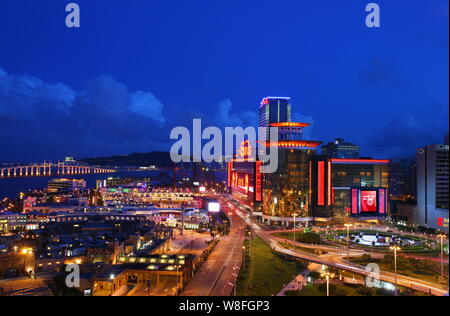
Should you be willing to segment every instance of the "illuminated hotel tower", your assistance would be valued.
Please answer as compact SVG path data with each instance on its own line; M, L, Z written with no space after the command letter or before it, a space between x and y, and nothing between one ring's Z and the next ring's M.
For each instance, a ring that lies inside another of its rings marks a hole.
M263 99L259 108L259 124L258 126L263 128L262 132L259 136L259 141L266 141L269 137L269 128L271 123L287 122L291 122L291 106L289 97L267 97Z

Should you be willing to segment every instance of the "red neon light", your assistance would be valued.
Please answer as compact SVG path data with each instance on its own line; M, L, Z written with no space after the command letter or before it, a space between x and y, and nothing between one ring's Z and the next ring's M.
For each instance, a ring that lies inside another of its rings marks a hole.
M384 214L385 212L385 191L384 189L380 189L379 192L379 212L380 214Z
M319 146L319 145L323 143L319 141L281 141L277 142L269 142L265 143L266 147L277 147L281 148L286 147L300 147L315 148Z
M245 158L249 158L253 154L252 149L252 147L249 140L245 140L247 141L243 141L241 144L239 152L241 157Z
M255 200L258 201L262 201L262 184L261 165L261 161L257 161L256 163L256 167L255 174L256 172L255 191Z
M231 160L229 163L228 161L227 183L230 188L232 185L232 173L233 163Z
M309 204L312 204L312 163L310 160L309 166L310 164L309 169Z
M379 163L386 164L390 163L390 160L376 159L332 159L331 162L334 163Z
M352 189L352 206L351 204L352 210L351 208L352 214L358 214L358 190L356 189Z
M327 205L332 205L332 194L331 177L331 163L332 162L328 161L327 170L327 185L328 201Z
M245 185L244 185L246 193L248 196L249 190L249 177L247 173L245 176Z
M306 123L292 122L277 122L279 123L274 123L270 124L270 126L275 127L307 127L311 125L311 124Z
M324 161L319 161L318 164L318 205L323 205L325 204L324 189L324 174L325 176L324 165L325 165Z

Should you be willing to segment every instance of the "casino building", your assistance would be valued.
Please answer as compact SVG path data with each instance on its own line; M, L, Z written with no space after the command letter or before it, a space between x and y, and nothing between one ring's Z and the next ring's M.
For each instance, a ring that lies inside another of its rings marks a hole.
M389 168L390 160L365 158L353 159L347 159L331 158L330 161L332 165L333 200L333 208L335 217L345 217L349 214L354 217L373 218L385 217L388 213Z
M268 97L263 99L260 109L260 127L266 128L259 137L259 148L255 150L248 141L244 141L234 159L228 163L228 186L232 195L252 210L254 216L264 222L292 226L294 222L316 222L329 221L333 216L376 217L386 217L389 179L389 160L363 159L342 159L317 154L317 148L323 143L319 141L306 140L303 135L304 129L311 124L291 121L291 106L289 98ZM257 159L249 159L251 152L261 152L261 143L266 147L278 147L278 170L273 173L261 173L262 162ZM278 127L278 142L268 141L268 127Z

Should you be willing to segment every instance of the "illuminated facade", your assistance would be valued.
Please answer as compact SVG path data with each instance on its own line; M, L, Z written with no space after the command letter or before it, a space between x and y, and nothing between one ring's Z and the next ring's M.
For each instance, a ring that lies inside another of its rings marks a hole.
M422 226L444 231L448 233L449 217L449 145L430 145L418 149L416 154L417 172L417 194L418 220L418 224Z
M274 221L279 222L292 222L295 214L298 220L302 218L306 220L312 220L312 211L310 203L310 162L314 154L314 150L310 149L302 150L290 147L292 148L280 148L278 153L279 165L277 172L270 174L265 174L263 178L263 188L262 193L263 197L262 210L262 217L264 221L270 222Z
M236 158L228 163L228 185L233 196L253 210L253 215L268 224L273 223L289 226L294 222L325 221L335 216L363 215L378 216L386 216L388 212L389 160L363 158L335 158L327 152L323 155L317 155L316 150L323 142L304 139L303 130L311 124L291 121L291 109L290 98L278 98L270 97L264 99L259 107L260 113L259 127L266 128L263 135L259 135L259 142L258 154L266 147L278 147L278 168L276 172L264 174L260 172L262 165L261 161L251 161L247 159L252 148L248 142L243 142L240 151L236 154ZM359 147L337 139L331 148L338 146L337 152L345 151L352 157L359 157ZM267 134L270 127L278 127L278 138L276 142L268 139ZM366 209L367 200L369 204L375 201L374 207ZM356 213L351 212L352 202L355 202ZM370 200L367 191L369 187L373 191ZM357 199L352 195L353 189L357 190Z
M267 97L262 100L259 109L259 122L258 126L262 128L261 133L259 136L259 140L262 141L269 139L269 129L270 125L274 123L285 122L291 122L291 106L289 97Z
M382 195L382 202L378 199L381 210L385 210L380 215L375 212L367 213L375 216L379 215L384 216L387 214L388 207L387 203L389 183L389 168L390 160L378 159L368 159L362 158L360 159L330 159L332 166L332 179L333 193L334 214L338 216L357 215L360 213L351 212L352 205L357 205L354 203L362 201L360 194L368 188L372 188L377 194ZM358 194L357 200L355 202L355 194Z

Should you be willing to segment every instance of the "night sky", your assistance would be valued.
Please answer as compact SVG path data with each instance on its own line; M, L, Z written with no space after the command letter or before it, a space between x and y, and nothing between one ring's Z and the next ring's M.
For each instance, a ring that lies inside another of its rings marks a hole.
M65 26L67 0L0 0L0 162L58 160L65 156L88 157L169 149L172 143L169 139L170 129L176 126L192 126L192 118L202 118L205 125L228 126L256 125L259 101L266 96L292 96L294 119L314 123L308 133L312 139L326 141L341 137L361 145L361 155L383 158L412 157L416 148L425 144L442 143L448 127L448 0L316 0L312 1L288 0L78 0L81 10L81 29L70 29ZM374 1L381 6L381 29L368 29L365 24L365 5Z

